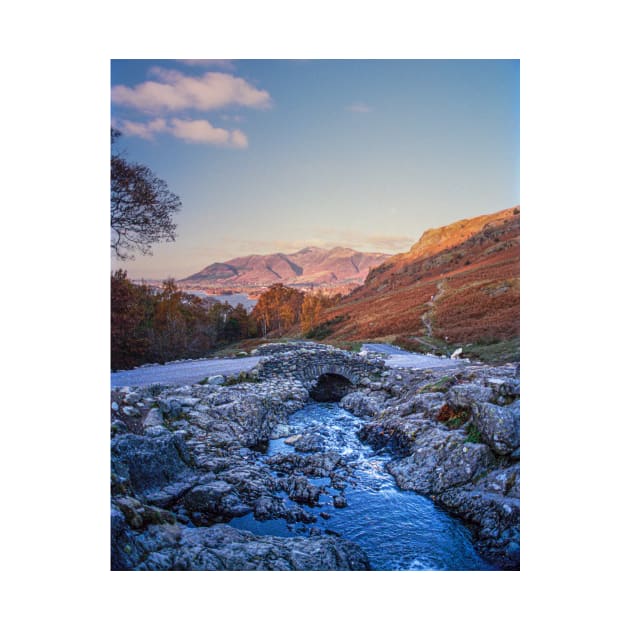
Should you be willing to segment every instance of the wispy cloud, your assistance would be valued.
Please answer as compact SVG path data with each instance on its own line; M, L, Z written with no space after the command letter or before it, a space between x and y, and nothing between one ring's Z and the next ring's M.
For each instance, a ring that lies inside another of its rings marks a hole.
M357 113L369 113L373 111L373 108L363 103L359 102L351 104L345 107L346 111Z
M184 59L180 60L177 60L178 62L188 66L199 67L216 67L225 70L231 71L235 70L235 64L230 60L208 59Z
M112 88L112 102L117 105L130 107L146 112L155 112L191 110L208 111L234 105L262 109L269 108L272 102L270 94L253 86L243 79L229 74L217 72L208 72L199 77L186 76L178 71L155 67L150 72L157 79L143 82L133 87L118 84Z
M325 230L314 233L311 238L286 240L280 239L231 239L230 249L238 255L242 255L254 253L273 253L277 252L292 253L307 247L320 247L326 249L330 249L334 247L348 247L358 251L371 252L397 253L409 250L415 239L404 236L387 236L364 234L348 230L342 231Z
M176 118L167 119L157 118L145 123L126 120L116 121L115 126L121 130L123 134L140 137L146 140L154 140L157 133L163 133L171 135L188 143L220 145L237 148L246 148L248 144L247 136L240 130L228 130L213 126L206 120L187 120Z

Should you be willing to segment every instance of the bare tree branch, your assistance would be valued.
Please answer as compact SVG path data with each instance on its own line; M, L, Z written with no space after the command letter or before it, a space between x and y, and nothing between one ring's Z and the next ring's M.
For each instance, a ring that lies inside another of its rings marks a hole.
M151 255L151 244L159 242L175 241L176 236L172 215L181 209L181 202L178 196L170 191L165 181L159 178L147 167L141 164L129 162L120 155L112 152L111 163L111 247L119 260L134 259L133 252L138 251L144 255ZM112 146L121 133L113 128L111 134Z

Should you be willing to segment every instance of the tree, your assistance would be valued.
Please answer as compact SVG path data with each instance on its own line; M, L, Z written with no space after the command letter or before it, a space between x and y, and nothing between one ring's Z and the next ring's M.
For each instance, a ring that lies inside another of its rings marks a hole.
M126 271L119 270L111 275L111 363L113 369L122 369L132 367L146 358L149 347L149 340L143 327L146 317L144 301L148 295L144 288L135 286L127 277Z
M324 302L324 297L320 290L318 293L311 292L306 294L303 301L301 309L301 327L302 333L306 333L320 323L320 319Z
M175 240L175 225L172 218L173 214L181 209L181 202L179 197L170 191L165 181L159 178L147 167L141 164L129 162L113 149L116 139L122 134L118 131L111 128L112 155L111 160L111 247L119 260L134 259L133 252L138 250L142 255L151 254L151 244L159 242Z
M259 323L263 336L270 332L277 330L281 333L299 321L302 303L304 295L301 291L279 284L274 284L261 294L251 316Z

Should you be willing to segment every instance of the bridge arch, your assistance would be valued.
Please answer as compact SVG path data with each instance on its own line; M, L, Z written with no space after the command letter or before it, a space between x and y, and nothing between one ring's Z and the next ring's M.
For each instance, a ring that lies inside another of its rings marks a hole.
M312 394L322 390L328 391L328 395L339 397L330 399L339 400L342 392L348 393L364 379L369 379L379 374L384 366L382 359L345 351L329 346L314 343L301 345L291 349L276 353L263 357L255 371L263 378L294 378L300 380Z

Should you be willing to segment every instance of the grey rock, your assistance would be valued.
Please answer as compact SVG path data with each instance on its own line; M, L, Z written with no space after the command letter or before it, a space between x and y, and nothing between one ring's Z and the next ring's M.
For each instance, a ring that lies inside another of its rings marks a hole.
M164 422L163 416L161 411L157 408L151 408L146 416L143 421L143 428L146 429L150 427L154 427L163 426Z
M296 451L301 452L311 452L323 450L325 443L323 437L316 434L311 434L309 435L303 435L293 442L293 445Z
M340 404L343 408L349 411L353 414L363 418L369 418L377 415L381 407L382 397L377 397L373 395L368 395L362 392L352 392L341 399Z
M225 377L221 375L214 375L216 376L212 376L208 377L207 384L213 386L218 386L223 385L225 381Z
M172 398L170 399L160 399L159 406L160 411L167 417L171 419L176 419L180 417L183 411L182 406L178 399Z
M124 400L127 405L135 405L141 400L141 396L136 392L131 392L126 395Z
M520 514L519 483L520 473L518 464L507 469L497 469L476 483L450 489L439 496L439 502L450 511L474 524L476 535L476 545L480 552L494 564L502 569L518 569L520 565Z
M414 490L422 494L435 495L451 487L465 484L488 469L494 461L491 451L485 444L466 443L464 436L458 432L439 429L427 430L416 443L416 450L408 457L390 462L386 469L394 476L399 486L404 489Z
M399 410L400 416L405 416L417 413L421 413L430 418L435 418L445 401L445 394L438 392L429 392L416 395L401 405Z
M298 503L313 505L317 505L321 492L321 488L310 483L306 477L302 476L292 476L285 479L280 480L279 483L288 494L290 499Z
M490 377L486 379L486 383L492 390L495 397L511 398L520 396L520 380L515 378L505 377Z
M293 434L295 435L291 435L284 440L284 443L288 445L292 445L299 441L303 437L302 434Z
M270 439L278 439L287 437L291 435L291 430L288 424L277 424L270 434Z
M123 422L119 420L114 420L111 424L110 428L112 435L116 435L128 432L127 425Z
M169 434L169 430L163 426L150 426L144 430L144 435L152 437L157 437Z
M481 434L481 439L492 448L492 450L501 455L507 455L519 447L520 441L520 411L518 415L510 408L487 403L473 404L472 411L472 421Z
M122 479L127 481L137 494L147 497L150 495L159 496L162 504L165 495L172 497L178 495L183 488L189 488L196 482L197 476L191 467L192 459L181 437L170 434L156 437L126 434L113 438L111 447L112 463L112 472Z
M369 570L369 563L365 554L357 544L331 536L315 536L308 538L280 538L268 536L257 536L251 533L237 530L227 525L215 525L211 527L190 528L175 526L153 526L135 541L135 545L142 548L146 558L133 568L137 570L299 570L303 571L322 570Z
M253 510L252 508L244 504L231 485L221 480L216 480L193 488L185 496L183 502L185 508L191 513L193 522L203 524L211 522L217 517L225 517L229 518L243 515Z
M267 459L267 463L272 469L280 472L289 474L300 473L309 477L326 477L331 475L339 466L343 464L342 458L338 453L330 452L318 453L302 456L295 453L278 454Z
M493 395L492 389L488 387L484 387L476 384L462 384L452 386L447 393L446 398L446 402L453 408L462 408L466 409L471 407L475 403L489 402Z
M347 501L344 495L337 495L333 497L333 503L334 507L339 509L342 508L347 507Z

